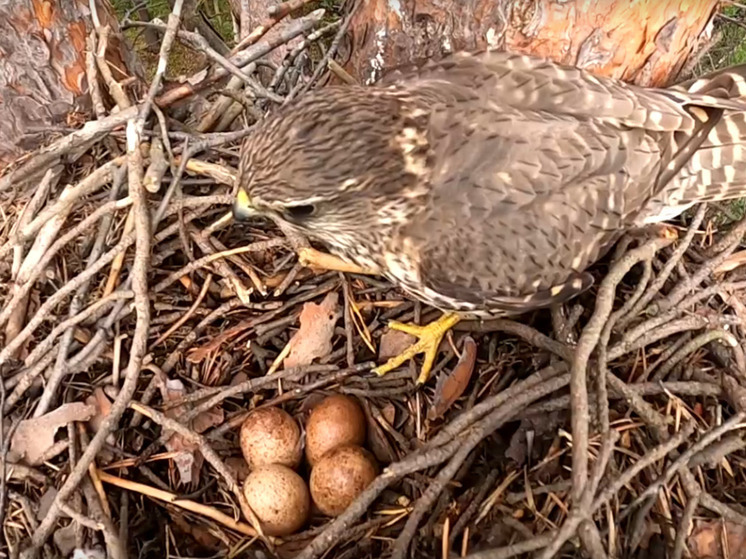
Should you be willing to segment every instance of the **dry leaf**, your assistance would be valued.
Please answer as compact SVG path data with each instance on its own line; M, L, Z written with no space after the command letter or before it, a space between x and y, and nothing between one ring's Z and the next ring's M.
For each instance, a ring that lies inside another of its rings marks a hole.
M225 466L233 473L233 477L240 483L242 483L250 473L250 469L244 457L234 456L225 459Z
M225 414L223 408L213 408L200 413L193 419L192 426L196 433L203 433L209 429L223 423Z
M382 416L389 425L394 426L396 419L396 408L392 402L386 402L380 410Z
M179 472L181 482L186 485L198 478L203 460L195 444L185 439L175 432L169 439L165 445L168 450L179 453L173 460ZM169 379L161 389L163 399L167 402L182 398L186 392L182 381ZM186 405L166 410L165 415L178 421L186 411Z
M468 385L475 368L477 347L475 341L469 335L464 338L462 354L453 370L450 374L440 376L437 383L433 405L428 412L428 419L433 420L442 417L445 412L453 405L464 392Z
M726 521L703 521L697 523L688 539L690 555L696 559L720 559L724 557L731 559L746 559L746 527ZM723 550L723 543L727 544L727 549Z
M94 432L98 432L103 421L109 414L111 410L111 402L101 387L96 387L91 395L86 399L86 403L95 407L97 411L93 418L89 422Z
M742 265L746 262L746 251L740 251L730 255L728 258L713 270L713 274L720 274L728 272L734 270Z
M379 360L388 359L400 354L409 347L416 342L416 338L408 333L399 330L387 329L382 335L379 342L378 356Z
M286 368L308 365L315 359L329 355L332 350L332 341L335 325L341 314L338 303L338 294L334 292L329 292L320 304L306 301L300 314L300 328L290 341L290 352L283 362Z
M49 511L58 493L57 489L53 487L49 487L42 495L39 500L38 505L37 516L37 520L41 521L45 517Z
M195 364L199 363L213 353L218 351L221 345L242 333L254 325L255 319L252 318L241 322L227 330L222 332L200 347L190 349L187 354L186 358L188 362Z
M64 527L60 527L56 529L53 535L53 540L62 557L70 557L76 546L76 531L75 523L73 522Z
M235 385L241 384L249 379L248 375L244 372L240 371L233 376L229 384L229 386L237 386Z
M37 418L21 421L14 435L11 445L10 453L14 461L23 460L29 465L33 466L41 464L44 454L54 445L56 432L69 423L79 421L84 422L90 420L96 413L96 407L78 402L64 404L55 410Z
M219 549L221 541L210 533L209 529L201 522L193 522L188 520L181 514L176 513L169 515L177 528L183 532L193 537L199 546L215 551Z
M183 484L189 484L198 479L204 459L198 449L198 445L175 433L169 439L165 446L170 451L180 453L173 458L179 473L180 479ZM214 426L221 424L224 420L224 412L222 408L216 407L198 414L190 423L190 427L197 433L202 433ZM164 401L180 400L187 393L184 384L179 380L167 379L165 386L161 386L161 393ZM166 416L177 421L181 421L181 417L192 408L191 403L170 409L165 412Z
M376 459L381 464L388 464L397 460L396 452L386 436L384 427L376 419L377 417L382 418L382 411L367 400L362 400L363 407L367 426L366 433L366 438L367 448L372 452Z

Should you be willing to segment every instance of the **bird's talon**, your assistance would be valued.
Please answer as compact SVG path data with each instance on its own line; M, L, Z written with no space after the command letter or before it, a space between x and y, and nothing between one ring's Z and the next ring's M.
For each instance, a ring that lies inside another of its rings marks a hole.
M416 342L398 355L391 358L384 364L373 369L376 374L382 376L401 365L408 360L421 353L425 354L421 370L416 382L418 386L427 382L436 358L441 341L446 332L459 322L459 317L454 314L445 314L440 319L425 326L414 325L393 321L389 322L389 328L405 332L418 338Z
M422 328L424 327L414 324L408 324L396 321L390 321L388 325L389 329L400 331L416 337L420 337L426 327Z

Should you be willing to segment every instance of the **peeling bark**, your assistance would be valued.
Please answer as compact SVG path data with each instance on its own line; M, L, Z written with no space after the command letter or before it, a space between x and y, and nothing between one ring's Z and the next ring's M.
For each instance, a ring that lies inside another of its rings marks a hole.
M719 2L715 0L522 0L365 0L354 15L350 27L346 70L362 83L370 83L380 77L381 73L416 59L437 58L456 50L475 50L489 47L537 55L584 68L599 74L618 78L641 85L662 86L674 81L687 59L711 31L711 23Z
M88 0L0 0L0 170L26 152L40 146L49 136L50 128L74 124L91 110L85 66L86 37L93 28L91 13ZM136 59L120 34L116 16L108 0L95 0L100 25L109 25L112 30L107 53L114 78L120 81L140 72Z
M248 32L265 23L271 19L270 10L281 4L283 0L229 0L232 12L236 20L243 23L245 27L242 33L248 34ZM264 58L266 61L276 65L282 64L283 60L289 52L299 44L304 39L301 37L297 37L286 44L281 45L272 51ZM265 37L270 39L281 31L276 27L268 32ZM271 78L271 72L268 77Z

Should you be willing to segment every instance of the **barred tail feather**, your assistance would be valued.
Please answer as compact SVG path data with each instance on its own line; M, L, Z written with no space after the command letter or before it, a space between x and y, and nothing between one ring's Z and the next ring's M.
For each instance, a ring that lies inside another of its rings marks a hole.
M687 154L687 146L677 146L676 134L671 140L676 154L671 158L674 162L678 159L680 164L673 174L661 182L666 185L656 199L652 201L650 210L645 219L647 223L671 219L696 203L712 201L722 201L746 197L746 65L738 65L671 88L683 97L691 96L688 106L693 115L710 124L704 137L691 143L691 148ZM700 97L723 101L699 104L696 99Z

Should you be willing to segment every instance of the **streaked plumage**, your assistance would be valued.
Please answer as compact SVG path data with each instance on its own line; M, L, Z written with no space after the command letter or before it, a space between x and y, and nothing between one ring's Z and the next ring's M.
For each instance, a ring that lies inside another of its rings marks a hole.
M537 58L498 52L460 53L443 60L392 74L373 87L346 86L321 88L260 123L243 146L238 182L256 209L325 244L332 253L367 268L373 268L415 296L442 309L482 316L520 313L573 297L592 284L586 269L602 256L625 230L675 216L696 202L746 196L746 101L745 65L667 89L644 89Z

